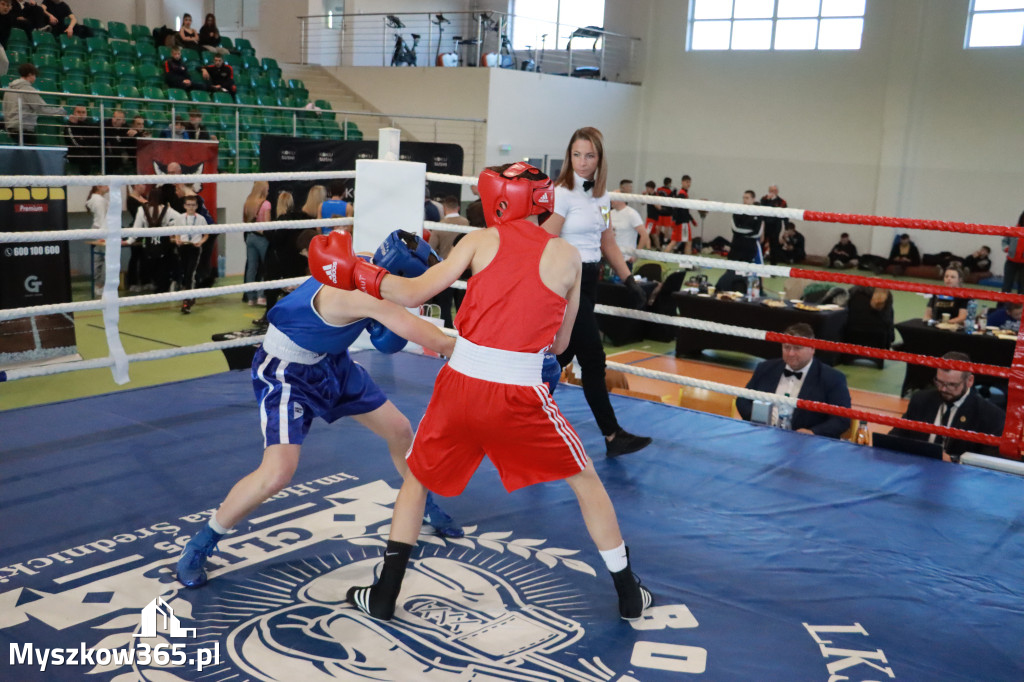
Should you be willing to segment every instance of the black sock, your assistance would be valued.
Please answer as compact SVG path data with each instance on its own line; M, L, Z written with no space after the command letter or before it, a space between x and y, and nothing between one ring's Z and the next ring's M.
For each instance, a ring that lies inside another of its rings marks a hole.
M390 620L395 610L395 606L413 546L405 543L389 540L385 552L384 561L380 576L376 583L369 587L352 587L347 594L347 600L362 611L380 620Z

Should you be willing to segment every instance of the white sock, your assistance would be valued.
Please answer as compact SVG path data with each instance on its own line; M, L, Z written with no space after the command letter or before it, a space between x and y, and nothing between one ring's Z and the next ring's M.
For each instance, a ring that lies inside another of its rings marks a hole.
M208 524L211 529L216 533L223 536L229 533L230 529L225 528L218 523L214 514L209 520Z
M619 572L627 567L628 561L624 540L619 546L611 550L603 551L599 552L609 571L613 573Z

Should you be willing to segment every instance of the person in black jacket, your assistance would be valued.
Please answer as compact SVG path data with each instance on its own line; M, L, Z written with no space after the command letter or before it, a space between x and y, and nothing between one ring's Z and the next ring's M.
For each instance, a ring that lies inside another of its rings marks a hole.
M784 219L777 217L763 217L764 238L768 251L770 263L775 264L779 262L781 251L779 241L780 234L782 230ZM773 184L769 186L767 194L762 197L759 202L760 205L778 208L785 208L789 205L779 194L779 187Z
M763 263L763 258L760 247L762 220L760 216L737 214L732 214L733 223L731 248L728 255L729 260L756 263ZM743 204L753 206L756 202L756 193L752 190L746 190L743 195Z
M903 418L910 420L1000 436L1004 429L1005 412L972 390L974 377L971 372L937 369L933 387L916 392L911 398ZM960 455L967 451L990 455L999 455L997 446L985 445L896 427L889 433L905 438L942 444L946 461L958 461ZM963 353L951 351L941 357L946 360L970 362L970 357Z
M225 92L234 95L237 90L234 80L232 67L224 62L223 57L219 54L214 56L212 64L207 65L202 68L202 73L203 77L207 82L210 90L214 92Z
M805 244L805 238L801 233L797 232L795 224L786 220L784 230L779 239L779 253L777 261L790 264L798 264L803 262L806 257Z
M909 234L905 233L900 235L898 242L894 244L889 256L889 265L894 268L894 274L898 275L902 275L907 267L916 266L921 265L921 257L917 247L911 240Z
M196 90L206 90L207 86L203 83L197 82L193 80L187 68L181 58L181 47L176 46L171 49L171 57L164 62L165 74L165 82L169 88L176 88L183 89L187 91Z
M838 269L842 269L856 267L859 263L859 256L857 248L850 239L849 234L845 232L841 234L840 241L836 243L828 255L828 262L831 267Z

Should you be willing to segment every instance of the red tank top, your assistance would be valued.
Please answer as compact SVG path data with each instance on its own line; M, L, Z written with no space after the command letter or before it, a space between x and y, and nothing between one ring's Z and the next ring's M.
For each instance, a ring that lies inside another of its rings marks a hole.
M495 256L487 266L469 279L465 298L456 316L455 326L461 336L475 344L498 349L519 352L540 352L550 347L562 323L567 301L544 284L539 273L541 255L552 235L537 225L524 219L507 223L498 227L500 242Z

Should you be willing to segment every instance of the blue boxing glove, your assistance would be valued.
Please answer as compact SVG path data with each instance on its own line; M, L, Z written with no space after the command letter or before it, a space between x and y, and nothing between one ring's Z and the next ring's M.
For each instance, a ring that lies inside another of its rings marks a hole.
M428 267L437 263L441 260L428 243L421 238L409 232L402 230L395 230L383 241L374 254L372 263L384 268L391 274L407 277L416 277L424 273Z
M553 394L560 380L562 369L555 355L550 353L545 353L542 371L542 381L548 385L549 389L549 395Z
M408 341L375 320L371 320L368 324L367 329L371 338L371 342L376 349L385 354L392 354L402 350L407 345Z

